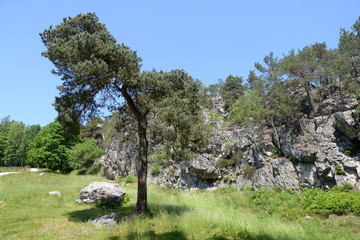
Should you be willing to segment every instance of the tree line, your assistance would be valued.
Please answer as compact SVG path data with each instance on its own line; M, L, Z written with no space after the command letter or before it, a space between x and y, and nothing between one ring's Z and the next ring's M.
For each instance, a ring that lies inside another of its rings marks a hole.
M77 170L81 173L96 171L100 171L99 166L94 165L95 161L105 153L102 147L102 136L99 137L99 131L104 121L101 118L97 117L82 126L78 136L69 135L57 119L43 128L39 125L26 125L22 122L10 120L10 115L1 119L0 126L0 166L28 166L46 168L52 171L59 171L62 173L67 173L73 170Z
M338 48L330 50L325 43L315 43L298 50L291 50L280 58L275 56L273 52L264 57L263 61L254 63L255 69L250 71L247 78L229 75L225 81L221 80L217 83L203 88L203 102L209 106L211 96L220 95L225 102L225 110L228 114L227 119L234 125L239 125L251 122L260 123L266 121L273 125L275 121L282 123L290 122L304 116L311 118L318 114L315 107L324 100L330 98L338 98L349 97L357 99L359 97L360 81L359 75L360 71L360 17L354 24L350 30L341 29Z

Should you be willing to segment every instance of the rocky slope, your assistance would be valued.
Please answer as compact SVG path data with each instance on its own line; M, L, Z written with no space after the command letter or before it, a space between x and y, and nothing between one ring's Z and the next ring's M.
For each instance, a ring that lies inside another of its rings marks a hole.
M176 188L208 188L232 185L238 188L247 186L271 188L275 186L286 188L298 189L302 187L323 187L328 188L348 182L360 188L359 180L360 174L360 155L358 151L360 147L360 129L356 111L357 102L349 99L328 99L317 106L316 117L312 119L302 118L295 124L288 126L277 126L280 141L276 141L271 127L229 128L221 119L213 120L208 116L206 121L212 121L215 130L207 150L184 161L178 163L170 159L168 166L163 166L160 172L153 176L149 170L149 180L159 182L164 186ZM108 178L113 179L130 174L136 174L136 159L137 155L136 138L132 142L127 142L119 140L113 142L106 150L103 171ZM224 115L222 99L214 98L212 110L219 115ZM282 153L283 157L279 157L279 153Z

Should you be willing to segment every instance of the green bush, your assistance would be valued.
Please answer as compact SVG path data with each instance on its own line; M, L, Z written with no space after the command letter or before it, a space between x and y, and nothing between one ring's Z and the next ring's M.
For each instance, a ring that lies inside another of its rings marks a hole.
M337 165L334 167L337 175L345 175L346 174L344 170L338 165Z
M117 182L119 183L124 182L122 183L128 184L137 182L137 177L135 176L130 174L130 175L127 176L123 178L121 177L118 178Z
M255 167L251 166L247 167L246 167L243 169L243 173L246 178L250 179L254 176L256 169Z
M155 163L150 166L150 171L151 175L158 175L160 172L160 165L157 163Z
M256 191L249 191L250 195L250 199L254 209L258 209L260 208L264 210L269 214L273 214L278 213L283 217L287 219L293 220L297 218L301 213L301 209L298 209L300 202L299 194L295 191L290 189L286 189L284 190L279 187L274 187L274 189L270 190L263 188L261 188Z
M85 173L86 172L89 171L92 167L96 159L100 157L104 154L104 150L98 147L95 140L93 139L89 139L82 143L78 143L72 148L68 151L68 159L70 167L74 169L86 169Z
M220 158L216 161L216 164L217 166L222 168L225 167L231 166L235 164L235 160L234 159L230 159Z
M317 189L306 189L302 195L302 204L304 208L309 212L314 213L323 212L327 212L339 215L352 213L356 215L360 214L360 192L349 192L350 185L346 184L348 185L328 191Z
M236 152L232 158L235 162L236 164L240 164L243 160L244 154L244 152L240 150Z
M338 191L347 192L351 191L354 187L351 183L345 183L344 185L340 187L338 186L333 187L331 191Z
M344 153L345 155L349 156L353 155L351 151L349 150L345 150Z
M161 166L169 166L169 160L171 159L170 150L167 148L163 148L158 150L157 150L153 153L148 156L149 162L150 163L156 163Z
M271 153L270 157L273 158L277 158L279 155L279 149L275 148L274 148Z

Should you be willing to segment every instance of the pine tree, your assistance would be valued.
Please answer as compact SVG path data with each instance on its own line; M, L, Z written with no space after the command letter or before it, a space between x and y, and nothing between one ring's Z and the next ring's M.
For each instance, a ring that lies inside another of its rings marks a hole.
M65 18L62 23L53 28L52 25L40 35L47 50L42 54L56 65L53 73L61 77L63 84L59 87L60 96L56 98L55 106L59 114L59 120L64 123L78 123L85 118L91 118L103 107L107 107L111 110L121 111L126 104L131 114L131 119L137 123L137 131L139 140L138 171L138 190L136 210L138 214L146 213L147 209L147 167L148 141L147 137L148 119L150 113L157 113L158 119L171 126L180 137L176 139L180 146L186 147L194 139L190 139L193 123L200 119L200 99L199 90L200 86L184 70L173 70L169 72L155 71L140 72L141 60L137 53L123 44L118 44L116 40L99 20L93 12L86 14L80 14L73 18Z

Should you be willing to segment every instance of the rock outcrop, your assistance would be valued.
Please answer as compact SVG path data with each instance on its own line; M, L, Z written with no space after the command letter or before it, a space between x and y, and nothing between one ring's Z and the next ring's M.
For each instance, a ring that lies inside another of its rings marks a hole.
M277 136L274 135L273 126L266 127L236 128L228 128L222 119L213 124L215 131L205 152L200 153L188 159L178 162L170 160L168 165L164 166L158 175L148 177L155 182L154 177L163 186L175 188L206 188L221 187L231 185L240 188L247 186L271 188L276 187L298 189L302 187L320 187L331 188L336 185L340 186L348 182L360 188L359 180L360 172L360 128L356 110L357 102L350 99L327 99L316 107L316 117L310 119L306 118L301 119L295 123L284 126L277 125ZM114 169L106 174L110 179L114 179L121 175L130 173L136 174L134 163L137 155L135 143L128 145L115 144L120 148L108 149L105 158L105 168ZM224 114L220 99L214 99L213 105L214 111L220 115ZM209 121L210 117L205 117Z
M104 158L104 163L102 171L108 179L114 180L122 176L122 177L126 176L130 174L137 175L137 155L138 157L137 138L129 142L122 140L115 140L106 148Z
M78 203L95 203L99 200L102 201L119 203L122 202L126 193L120 188L118 184L109 183L105 182L93 182L87 187L86 187L80 191L79 195L76 201Z

